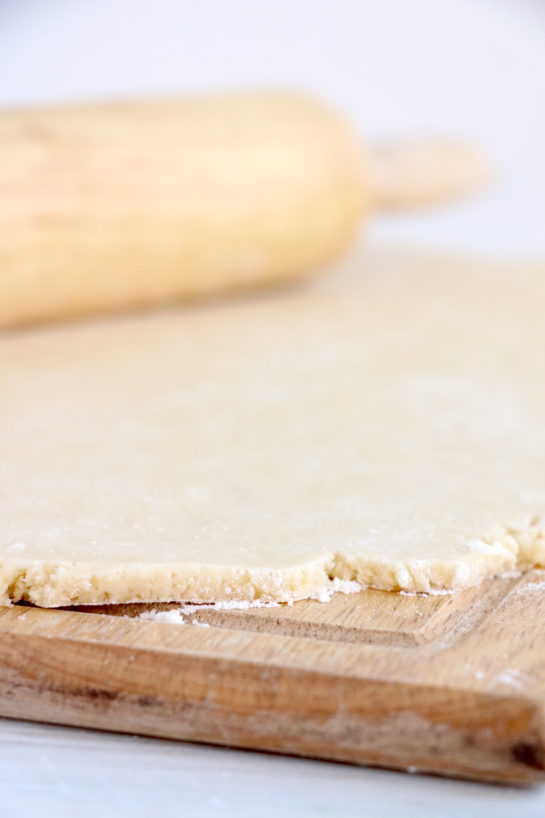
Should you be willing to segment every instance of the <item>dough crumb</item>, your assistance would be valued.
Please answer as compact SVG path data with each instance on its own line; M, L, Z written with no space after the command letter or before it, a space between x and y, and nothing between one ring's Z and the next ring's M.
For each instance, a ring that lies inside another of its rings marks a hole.
M345 594L350 594L360 592L364 587L358 582L350 580L341 579L335 576L326 587L320 589L309 598L322 602L329 602L334 594L338 592Z

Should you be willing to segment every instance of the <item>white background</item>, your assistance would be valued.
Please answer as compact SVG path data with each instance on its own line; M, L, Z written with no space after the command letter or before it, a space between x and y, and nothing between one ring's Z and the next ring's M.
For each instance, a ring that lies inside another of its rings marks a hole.
M312 90L346 112L369 140L410 135L447 134L471 139L488 153L497 169L495 185L473 200L429 213L376 219L371 235L419 243L469 248L496 254L545 255L545 0L149 0L0 0L0 105L162 94L222 87L274 86ZM478 816L482 818L545 815L545 790L522 791L308 761L0 720L0 813L8 818L34 810L45 817L116 815L209 816L372 816Z
M485 149L496 168L496 181L491 190L467 204L430 213L377 221L374 234L419 242L531 254L545 250L545 0L148 0L0 0L0 104L135 96L223 87L276 86L312 90L345 111L368 139L442 133L468 138Z

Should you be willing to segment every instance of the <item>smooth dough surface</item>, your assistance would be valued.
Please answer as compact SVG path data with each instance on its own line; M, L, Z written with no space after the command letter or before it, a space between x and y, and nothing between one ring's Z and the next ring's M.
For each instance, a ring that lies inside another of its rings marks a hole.
M0 594L2 601L24 599L46 606L139 600L287 600L321 593L336 578L384 588L423 591L464 587L492 574L545 561L545 269L537 265L500 265L380 249L362 251L335 274L292 288L217 304L6 334L0 340Z

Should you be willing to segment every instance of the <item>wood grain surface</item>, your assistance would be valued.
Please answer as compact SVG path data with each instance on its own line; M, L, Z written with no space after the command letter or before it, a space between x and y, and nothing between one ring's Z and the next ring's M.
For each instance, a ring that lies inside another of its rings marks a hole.
M370 590L349 596L336 595L329 604L307 601L290 606L223 611L204 606L187 616L184 625L136 619L146 606L135 605L65 610L49 610L20 606L0 609L0 715L43 721L219 744L480 779L524 783L542 779L545 768L543 705L545 698L545 659L542 647L545 630L545 572L534 571L522 577L502 577L453 596L409 596Z

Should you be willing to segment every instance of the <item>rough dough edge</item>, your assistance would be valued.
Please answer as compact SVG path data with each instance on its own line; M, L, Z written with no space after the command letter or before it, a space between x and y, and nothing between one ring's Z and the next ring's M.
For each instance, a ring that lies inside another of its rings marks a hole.
M518 519L509 526L499 526L485 537L466 542L466 553L451 559L435 559L384 560L339 552L327 554L303 564L280 569L262 569L192 563L163 564L135 563L111 564L84 562L8 559L0 562L0 604L5 605L23 601L42 607L103 604L177 602L201 603L237 601L290 602L311 598L327 600L332 590L343 590L343 583L356 583L362 588L423 593L453 592L479 584L485 579L505 572L545 567L545 522L541 514Z
M332 582L339 581L336 588L342 590L342 582L356 582L363 588L422 593L452 592L478 584L488 577L522 567L517 562L517 554L504 548L501 553L468 554L464 559L434 560L384 561L359 557L350 559L338 553L300 565L280 570L249 569L217 565L180 564L152 566L140 563L108 565L98 563L32 561L26 564L12 560L0 562L0 604L7 605L21 601L44 607L96 604L177 602L207 603L234 600L242 601L289 602L310 598L327 598Z

